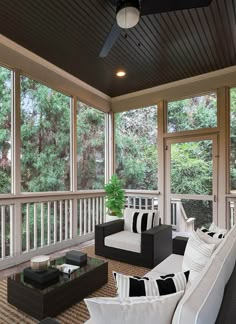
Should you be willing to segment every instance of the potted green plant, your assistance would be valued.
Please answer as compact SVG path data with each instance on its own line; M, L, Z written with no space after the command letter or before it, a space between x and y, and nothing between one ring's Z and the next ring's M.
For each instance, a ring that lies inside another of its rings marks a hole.
M125 206L125 192L123 188L122 190L122 181L118 178L116 174L112 175L109 181L104 187L104 189L106 193L106 201L105 205L107 208L107 220L111 220L123 216L123 210Z

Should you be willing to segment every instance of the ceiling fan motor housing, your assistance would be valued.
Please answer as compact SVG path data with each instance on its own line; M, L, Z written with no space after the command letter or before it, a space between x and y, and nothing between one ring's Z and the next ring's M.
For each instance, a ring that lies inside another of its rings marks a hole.
M116 17L118 26L122 28L128 29L133 27L138 23L140 15L140 5L139 0L120 0L117 2Z

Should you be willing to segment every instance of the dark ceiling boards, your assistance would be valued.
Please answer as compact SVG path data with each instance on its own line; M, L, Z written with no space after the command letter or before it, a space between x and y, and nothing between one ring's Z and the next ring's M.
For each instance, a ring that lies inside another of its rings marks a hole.
M231 66L236 64L236 0L213 0L208 8L193 9L159 14L142 17L138 25L127 32L123 31L120 37L106 58L99 58L99 54L103 44L115 20L115 10L108 0L0 0L0 33L96 88L112 97L152 87ZM124 79L118 79L114 73L120 68L126 69L127 74Z

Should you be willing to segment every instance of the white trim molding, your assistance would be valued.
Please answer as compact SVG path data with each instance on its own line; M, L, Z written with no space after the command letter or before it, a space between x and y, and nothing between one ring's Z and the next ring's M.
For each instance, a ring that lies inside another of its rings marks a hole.
M21 70L23 74L28 75L37 80L39 80L48 85L71 96L78 96L81 101L105 112L111 111L111 98L107 95L98 90L60 68L44 59L4 36L0 33L0 61L13 69L15 68Z
M216 91L216 89L226 86L231 87L236 84L236 66L232 66L230 67L211 72L188 78L165 84L151 88L111 98L112 104L112 108L113 112L120 112L133 109L146 107L152 105L156 104L162 100L169 101L180 99L210 92Z

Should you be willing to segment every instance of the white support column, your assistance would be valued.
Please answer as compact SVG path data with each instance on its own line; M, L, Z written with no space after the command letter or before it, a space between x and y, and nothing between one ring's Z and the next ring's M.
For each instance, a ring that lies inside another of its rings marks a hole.
M165 105L164 101L160 101L157 106L158 112L157 110L158 116L158 189L160 193L158 197L158 206L159 214L161 218L163 223L167 223L170 224L166 216L166 212L167 208L166 204L167 200L164 200L165 196L166 196L165 187L165 153L164 148L165 142L164 144L165 139L164 139L163 135L165 131Z
M71 100L71 151L71 163L70 167L71 171L71 191L76 193L77 189L77 99L78 98L74 97ZM73 199L71 203L70 204L70 212L72 216L72 238L74 238L77 236L78 222L78 215L77 211L78 205L77 199Z
M21 187L20 186L21 182L20 163L20 150L21 146L20 127L20 72L17 68L13 71L12 88L13 89L12 96L12 141L11 139L12 145L12 190L14 195L19 195L21 191ZM13 255L19 255L22 250L22 216L21 203L17 200L13 209L13 220L12 229L13 233L12 237L14 238L12 245Z
M217 198L218 206L218 219L217 219L219 227L226 228L224 227L229 227L227 216L227 210L226 195L230 190L230 181L229 177L230 173L229 164L229 153L230 131L230 112L229 87L222 87L217 90L218 115L219 137L219 163L218 186L218 200Z
M114 163L115 159L115 148L114 137L115 139L114 132L114 113L111 112L106 114L105 121L105 182L106 184L109 180L111 176L115 171L115 167Z

